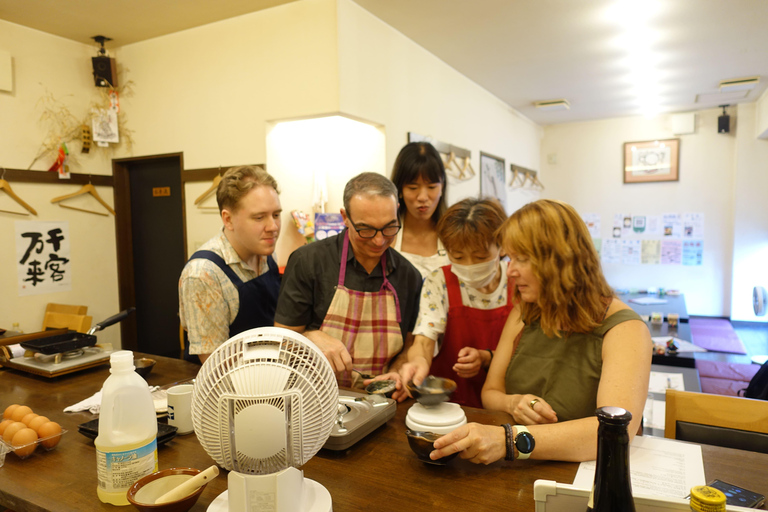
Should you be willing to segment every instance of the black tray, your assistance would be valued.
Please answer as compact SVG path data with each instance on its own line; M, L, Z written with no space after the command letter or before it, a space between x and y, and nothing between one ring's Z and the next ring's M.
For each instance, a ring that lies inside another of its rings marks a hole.
M169 441L177 435L177 427L158 422L157 445L161 445ZM83 435L91 439L95 439L98 435L98 425L99 419L97 418L79 425L78 426L78 431Z
M62 334L40 338L22 342L20 344L23 348L40 352L47 355L61 353L95 345L97 340L96 336L70 331L70 332Z

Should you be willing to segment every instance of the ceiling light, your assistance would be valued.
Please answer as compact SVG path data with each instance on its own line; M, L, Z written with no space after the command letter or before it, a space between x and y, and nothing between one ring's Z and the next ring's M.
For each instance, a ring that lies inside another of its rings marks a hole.
M746 78L742 78L726 80L721 81L719 84L720 91L729 91L750 90L754 88L759 82L759 77L748 77Z
M556 111L569 110L570 106L568 101L564 99L557 99L559 100L538 101L534 103L535 107L543 111Z

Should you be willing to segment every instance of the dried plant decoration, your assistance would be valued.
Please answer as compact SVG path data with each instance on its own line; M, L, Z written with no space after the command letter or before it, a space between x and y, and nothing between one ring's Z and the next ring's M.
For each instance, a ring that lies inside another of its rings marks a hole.
M73 148L78 140L82 146L86 144L83 135L83 126L90 126L94 112L110 108L118 98L132 97L134 82L128 80L116 90L116 96L111 88L99 88L100 95L99 99L92 102L87 113L80 116L75 115L64 102L58 100L50 91L46 90L46 94L37 101L42 111L40 122L48 127L48 132L43 141L38 152L33 159L27 169L31 169L36 162L45 159L55 159L60 146L63 142ZM82 153L94 154L96 149L111 152L119 145L127 151L131 150L133 143L133 131L127 128L126 115L122 109L118 109L117 117L121 135L119 144L111 144L107 147L90 145L90 151L81 149ZM72 150L69 160L69 166L74 168L78 163L77 152Z

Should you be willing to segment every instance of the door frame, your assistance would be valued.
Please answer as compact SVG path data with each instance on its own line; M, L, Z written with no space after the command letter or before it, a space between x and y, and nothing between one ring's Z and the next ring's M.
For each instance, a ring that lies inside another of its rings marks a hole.
M130 168L132 163L144 161L176 159L178 161L181 184L181 193L184 254L187 259L187 237L184 186L184 178L183 153L170 153L158 155L116 159L112 159L112 170L114 181L114 208L116 212L116 241L119 303L121 311L135 306L136 296L134 282L134 268L131 207L130 184ZM121 345L124 350L138 351L136 315L131 315L120 323L121 331Z

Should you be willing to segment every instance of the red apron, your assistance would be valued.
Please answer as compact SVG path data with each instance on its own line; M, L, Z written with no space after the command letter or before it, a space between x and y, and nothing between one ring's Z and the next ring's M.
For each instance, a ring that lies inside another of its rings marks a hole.
M354 368L366 373L377 375L386 372L390 361L403 349L403 340L400 324L401 318L398 298L395 289L386 276L386 251L381 258L383 282L379 292L363 292L347 289L344 285L349 244L348 231L345 231L337 289L321 326L320 330L341 341L352 357ZM338 375L339 386L362 388L363 384L359 374L345 371Z
M508 282L507 289L507 302L504 306L488 310L483 310L463 305L459 280L452 272L450 266L443 266L442 270L445 276L449 305L443 341L439 352L432 362L430 369L432 375L449 378L457 381L457 389L451 396L451 401L470 407L482 408L481 393L487 374L487 369L481 369L477 375L468 379L458 377L452 367L456 364L459 351L466 346L482 349L495 350L513 303L513 286Z

